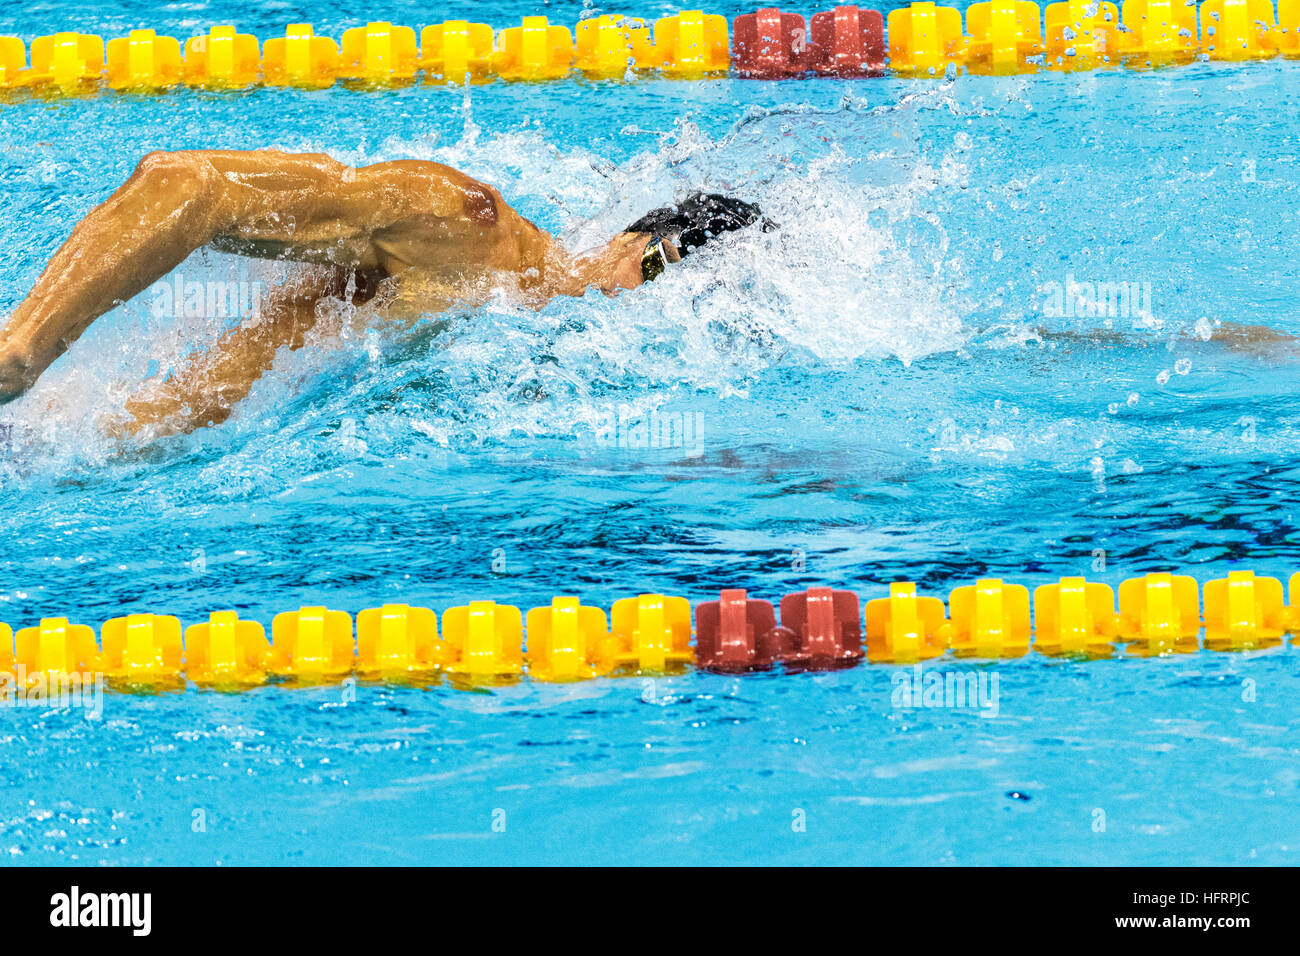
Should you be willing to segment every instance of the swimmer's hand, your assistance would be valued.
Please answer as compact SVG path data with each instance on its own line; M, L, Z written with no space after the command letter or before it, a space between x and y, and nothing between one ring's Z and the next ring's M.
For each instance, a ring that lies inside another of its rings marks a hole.
M1232 350L1274 357L1295 357L1300 351L1300 341L1297 337L1265 326L1240 324L1231 322L1223 322L1212 330L1209 340L1222 343Z
M126 418L118 418L110 425L114 437L137 436L147 429L152 436L156 437L192 431L198 427L220 423L228 417L231 411L229 406L216 403L191 404L170 382L155 380L146 384L144 389L125 403Z
M0 347L0 405L13 401L29 389L36 378L31 373L30 363L19 353Z

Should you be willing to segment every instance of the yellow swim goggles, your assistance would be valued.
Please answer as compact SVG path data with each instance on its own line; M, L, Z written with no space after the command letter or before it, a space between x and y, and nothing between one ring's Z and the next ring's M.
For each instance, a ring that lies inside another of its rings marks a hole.
M648 244L641 258L641 271L643 282L648 282L652 281L664 272L668 264L680 261L681 257L675 246L667 245L670 241L664 237L655 235Z

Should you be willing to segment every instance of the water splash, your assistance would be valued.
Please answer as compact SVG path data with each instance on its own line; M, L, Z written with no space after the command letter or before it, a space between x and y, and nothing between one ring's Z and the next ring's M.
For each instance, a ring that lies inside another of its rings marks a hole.
M332 151L355 165L413 156L448 163L497 185L512 203L556 229L573 249L596 245L653 205L670 202L694 188L730 192L758 202L780 229L733 234L675 266L662 280L612 299L594 291L579 299L557 299L538 313L505 299L430 321L413 332L374 329L350 338L319 332L302 352L282 355L221 432L167 440L173 450L223 452L301 469L310 456L294 443L359 420L389 435L389 449L418 441L458 450L519 435L564 439L587 430L617 401L648 410L683 394L742 395L777 366L818 370L893 357L906 362L959 348L969 336L961 321L961 275L950 260L945 224L921 204L926 194L961 181L965 170L946 156L936 162L919 155L914 140L890 133L913 122L916 109L948 108L942 93L909 99L894 109L872 108L847 96L835 109L752 109L726 134L713 139L687 117L645 150L617 165L584 148L562 148L538 127L485 135L472 118L472 93L465 91L463 136L442 144L433 136L388 139L373 150ZM34 445L27 458L57 469L100 466L123 453L122 442L101 435L103 415L121 408L140 382L214 342L230 322L221 319L156 316L142 297L102 319L12 410L12 419ZM201 251L177 271L209 280L280 283L288 267Z

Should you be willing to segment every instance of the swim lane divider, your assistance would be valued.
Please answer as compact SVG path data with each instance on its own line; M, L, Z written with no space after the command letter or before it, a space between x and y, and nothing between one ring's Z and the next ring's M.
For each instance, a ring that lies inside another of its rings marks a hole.
M374 88L422 82L541 81L581 75L596 79L630 80L655 75L679 79L701 79L730 75L764 80L811 76L944 76L951 72L1002 74L1174 65L1199 59L1232 60L1300 57L1300 0L1239 0L1205 0L1198 7L1187 0L1124 0L1122 11L1108 0L1070 0L1049 4L1044 13L1032 0L990 0L969 5L964 22L958 9L921 1L888 13L845 5L810 16L769 8L739 16L730 24L720 15L691 10L653 21L612 14L584 18L573 30L536 15L499 31L486 24L452 20L421 29L378 21L344 31L340 40L315 34L310 24L290 24L283 36L262 40L224 24L184 42L142 28L106 42L95 34L67 32L33 38L0 37L0 88L58 96L95 91L162 92L176 88L239 89L260 85L325 89L336 84Z
M104 621L97 638L93 627L54 617L15 632L0 623L0 697L34 684L53 686L71 675L100 674L118 687L148 691L193 684L235 689L271 682L322 683L355 676L397 682L446 679L457 685L490 685L520 680L575 681L604 676L672 675L694 668L717 672L836 670L861 663L912 664L945 656L989 660L1038 654L1079 659L1162 656L1207 650L1240 651L1299 644L1300 572L1290 577L1288 606L1281 580L1237 570L1200 588L1191 576L1156 572L1121 582L1117 600L1110 586L1071 576L1035 589L1032 598L1027 587L987 578L952 590L947 599L919 594L914 583L898 582L862 607L855 591L816 587L783 596L777 606L739 590L722 590L717 599L692 605L683 597L648 594L617 600L608 613L568 595L526 612L485 599L445 610L439 619L432 609L395 603L360 611L355 620L345 611L310 606L276 615L269 642L262 624L223 610L185 628L174 615L137 614Z

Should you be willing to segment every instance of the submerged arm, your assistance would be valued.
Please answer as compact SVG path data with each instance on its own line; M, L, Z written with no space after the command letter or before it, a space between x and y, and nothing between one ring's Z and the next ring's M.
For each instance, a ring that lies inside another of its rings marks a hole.
M326 298L343 299L349 292L349 273L342 268L313 266L291 283L272 292L257 318L228 332L211 348L192 356L171 374L152 380L124 406L133 419L122 426L133 433L152 426L159 435L223 422L269 368L280 348L298 349L318 321L317 305ZM363 283L351 288L353 302L364 301L374 293L374 287Z

